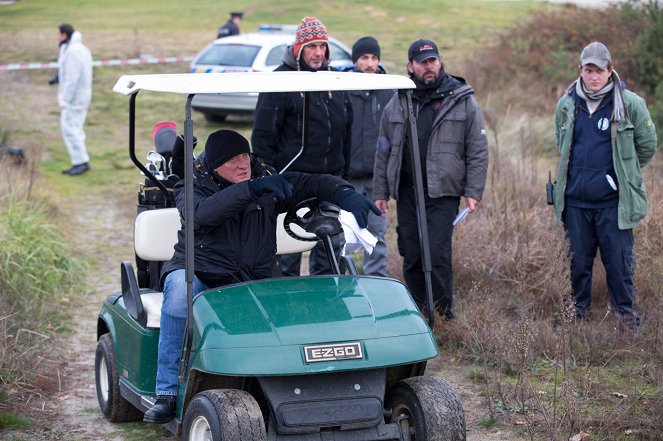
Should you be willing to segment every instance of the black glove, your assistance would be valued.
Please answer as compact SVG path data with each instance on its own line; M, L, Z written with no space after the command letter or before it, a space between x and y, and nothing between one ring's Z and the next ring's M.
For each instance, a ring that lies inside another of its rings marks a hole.
M254 196L259 197L272 192L279 201L284 201L292 196L293 186L288 180L300 175L296 172L287 172L282 174L276 174L254 179L249 182L250 188Z
M368 199L363 195L347 185L336 190L335 195L335 203L341 208L352 213L355 217L360 228L366 228L369 212L371 211L380 217L381 211Z
M52 78L48 80L48 84L50 85L54 85L59 83L59 78L58 74L55 74Z

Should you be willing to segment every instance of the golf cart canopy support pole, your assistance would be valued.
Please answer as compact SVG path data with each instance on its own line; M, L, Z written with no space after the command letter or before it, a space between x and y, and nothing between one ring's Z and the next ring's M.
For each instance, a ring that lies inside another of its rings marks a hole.
M184 225L185 231L185 273L187 304L187 316L185 336L183 344L184 346L182 352L183 357L181 361L179 377L180 385L185 379L191 351L193 331L192 311L194 271L194 224L193 201L193 180L191 175L194 168L193 161L193 125L191 117L191 106L193 98L196 94L188 94L185 106L184 134L185 176L185 221Z
M135 103L138 91L135 92L130 95L129 124L129 152L130 158L137 168L157 186L164 195L166 201L169 200L168 192L165 186L137 159L135 151Z
M422 268L424 273L429 324L430 328L434 330L435 316L435 311L433 299L431 273L432 268L429 243L427 221L423 183L421 158L419 153L418 134L411 96L411 92L407 90L400 90L399 92L406 102L408 115L407 138L410 144L410 152L414 179L415 177L415 192L417 219L420 246L422 262Z
M283 168L279 173L280 174L286 171L304 152L305 148L308 144L309 134L309 129L308 124L310 113L310 99L309 92L302 92L303 104L302 127L302 137L301 146L299 151Z

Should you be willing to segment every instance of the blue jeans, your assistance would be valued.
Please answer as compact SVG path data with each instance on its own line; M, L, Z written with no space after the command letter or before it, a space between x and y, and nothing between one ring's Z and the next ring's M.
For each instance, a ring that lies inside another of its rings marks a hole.
M158 356L156 386L156 396L177 396L179 367L186 324L187 312L187 304L185 270L179 269L168 274L164 282L163 301L161 309L160 330L158 349ZM209 288L194 275L193 288L193 296Z

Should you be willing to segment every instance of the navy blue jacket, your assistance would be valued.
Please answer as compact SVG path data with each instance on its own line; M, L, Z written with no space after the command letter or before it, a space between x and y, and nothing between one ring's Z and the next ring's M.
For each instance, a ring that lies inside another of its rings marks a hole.
M581 208L604 208L618 206L619 193L612 185L617 186L617 179L614 169L612 155L610 121L613 108L613 94L609 93L601 102L594 113L590 115L585 100L579 97L574 90L573 97L576 107L576 113L571 152L569 160L568 177L565 193L566 199L566 205Z

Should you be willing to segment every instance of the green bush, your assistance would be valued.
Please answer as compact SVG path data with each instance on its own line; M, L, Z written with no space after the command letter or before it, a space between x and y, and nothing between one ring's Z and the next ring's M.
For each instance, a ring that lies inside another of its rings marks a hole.
M56 227L46 218L43 205L10 199L7 208L0 216L0 241L3 245L0 249L0 286L10 312L36 320L41 319L47 310L45 306L58 300L78 281L82 274L82 263L71 257L64 242Z
M56 226L48 219L46 202L32 200L14 186L0 198L0 295L0 354L0 389L22 383L34 371L27 367L35 362L33 356L43 349L66 311L61 305L83 279L85 264L73 258Z
M663 6L658 6L657 2L651 1L643 8L641 14L644 18L644 27L638 38L635 56L640 80L644 87L646 92L653 100L649 99L649 107L652 118L656 124L659 141L663 139L663 47L661 43L663 39Z

